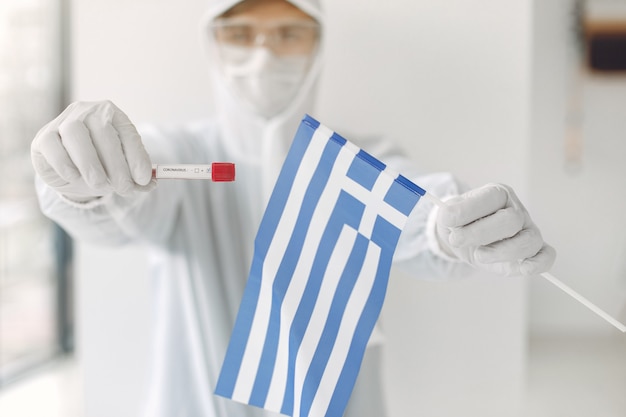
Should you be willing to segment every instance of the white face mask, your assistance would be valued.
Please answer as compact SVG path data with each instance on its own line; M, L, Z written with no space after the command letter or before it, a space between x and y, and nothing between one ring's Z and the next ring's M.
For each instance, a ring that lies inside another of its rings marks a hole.
M224 75L228 84L238 98L254 112L262 117L269 118L275 116L285 109L295 98L303 81L309 69L312 57L310 55L278 56L274 54L266 47L247 48L227 45L221 45L220 50L222 67Z

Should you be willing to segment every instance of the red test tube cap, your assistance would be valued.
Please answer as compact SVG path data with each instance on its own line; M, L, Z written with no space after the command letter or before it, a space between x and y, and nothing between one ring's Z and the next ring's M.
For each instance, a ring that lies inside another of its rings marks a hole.
M211 169L212 181L217 182L230 182L235 180L235 164L227 162L213 162Z

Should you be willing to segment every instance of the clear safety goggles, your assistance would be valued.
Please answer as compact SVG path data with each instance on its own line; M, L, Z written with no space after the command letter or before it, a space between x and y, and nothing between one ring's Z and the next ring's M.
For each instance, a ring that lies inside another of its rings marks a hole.
M210 27L213 35L219 44L249 48L265 46L278 55L300 55L312 53L318 45L320 36L320 25L316 22L305 20L293 20L262 23L239 19L231 19L226 18L215 20Z

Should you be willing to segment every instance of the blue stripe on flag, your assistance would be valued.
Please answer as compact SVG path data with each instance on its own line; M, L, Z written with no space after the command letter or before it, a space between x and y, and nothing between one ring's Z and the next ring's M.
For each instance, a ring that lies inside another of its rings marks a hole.
M368 164L368 162L362 158L366 154L361 151L353 161L347 173L348 177L354 180L368 190L371 191L380 173L379 169L372 169L372 166Z
M329 140L331 140L338 144L338 145L343 146L347 143L347 140L341 136L336 133L333 133Z
M405 177L401 175L399 175L396 179L396 181L404 186L409 190L413 192L418 194L420 196L424 196L426 193L426 191Z
M382 307L387 288L389 272L392 264L393 250L389 244L389 240L396 243L401 232L392 225L379 217L374 228L372 241L382 247L392 249L381 251L378 268L376 274L376 278L363 311L351 346L338 382L328 408L326 415L339 417L343 415L356 380L368 340L372 332Z
M348 194L342 191L325 230L309 276L301 302L295 314L290 333L289 359L287 387L281 413L291 415L293 411L294 397L294 378L296 359L303 336L307 328L319 291L324 274L328 265L328 261L334 249L343 225L348 225L357 230L364 207L363 204Z
M406 185L397 181L394 181L387 193L384 199L385 202L394 207L405 215L408 216L421 196L418 192L412 193L407 193Z
M385 164L369 154L363 150L360 150L357 156L364 161L368 162L370 164L374 167L375 167L377 171L382 171L386 168Z
M309 115L307 114L306 114L303 119L301 124L305 124L306 125L311 129L307 129L311 132L315 131L320 125L320 122L315 119Z
M345 269L338 284L336 294L334 295L329 314L333 319L327 321L307 374L304 385L312 388L318 386L321 380L336 340L340 325L340 321L344 313L346 306L362 267L370 240L359 234L356 241ZM305 390L302 394L302 399L301 416L307 416L309 412L314 397L317 391L312 390Z

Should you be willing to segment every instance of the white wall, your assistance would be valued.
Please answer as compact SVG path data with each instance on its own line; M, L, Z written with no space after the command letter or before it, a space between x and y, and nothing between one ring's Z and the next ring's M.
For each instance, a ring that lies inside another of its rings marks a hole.
M205 116L211 107L208 77L204 76L207 63L200 48L199 20L207 4L206 0L187 0L180 2L161 0L92 0L84 1L72 0L73 79L73 98L83 100L111 99L129 115L132 120L140 123L148 121L179 122Z
M626 198L623 193L626 183L626 166L623 159L626 154L626 76L608 76L581 74L579 84L581 94L579 119L568 118L566 112L569 101L576 90L572 89L572 80L578 72L580 59L573 30L573 1L569 0L535 1L535 14L533 125L530 178L534 216L543 227L545 236L559 251L553 273L607 312L622 321L626 321L626 228ZM530 321L532 332L538 336L560 334L615 335L615 329L545 281L538 279L531 282ZM574 169L565 163L565 136L575 124L579 120L582 136L582 156Z
M477 0L473 1L397 0L391 3L368 0L326 1L329 23L328 67L323 76L319 116L326 125L354 133L383 134L402 142L425 170L450 170L473 186L492 181L508 182L523 196L527 196L531 18L530 0ZM482 276L459 282L441 283L417 282L400 275L393 276L383 314L388 343L385 372L392 415L457 416L513 416L522 391L525 355L526 317L525 280ZM136 121L182 122L210 113L209 89L203 70L205 65L197 39L196 23L205 1L170 2L149 0L74 0L74 99L112 99ZM81 245L78 252L79 306L79 349L83 363L87 416L136 416L146 362L149 311L148 284L140 252L135 248L122 253Z

